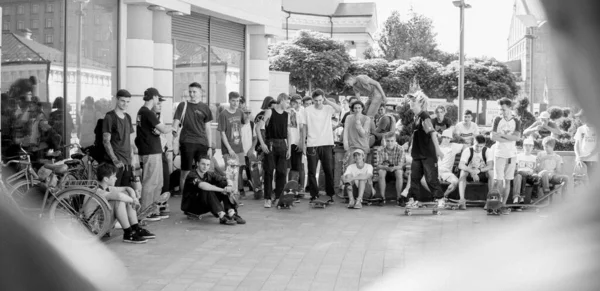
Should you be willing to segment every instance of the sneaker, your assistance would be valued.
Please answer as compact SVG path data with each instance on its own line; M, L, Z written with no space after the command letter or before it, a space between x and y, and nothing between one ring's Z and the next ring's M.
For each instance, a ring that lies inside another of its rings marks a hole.
M219 223L225 225L233 225L237 224L236 221L226 215L221 218L219 218Z
M414 198L410 197L412 198L409 198L405 205L406 208L414 208L418 207L418 201L414 200Z
M293 202L294 203L301 203L301 195L295 195Z
M407 198L404 196L400 196L397 201L397 205L400 207L406 207Z
M235 215L234 213L233 220L238 224L246 224L246 221L240 216L236 213Z
M334 198L333 200L333 196L330 196L329 200L326 201L328 205L329 203L330 205L335 203Z
M141 237L145 239L154 239L156 238L155 234L152 233L146 229L142 228L140 228L137 230L137 234Z
M157 214L152 214L148 216L143 220L150 221L160 221L161 219L161 217Z
M468 209L466 207L466 200L461 200L459 201L459 205L458 209L460 210L464 210Z
M500 213L503 215L509 215L511 211L510 210L509 208L504 207L500 209Z
M201 216L191 213L187 212L184 212L184 213L187 217L189 219L196 220L200 220L201 218Z
M169 212L165 212L161 211L160 212L158 215L159 218L161 219L165 219L169 218Z
M311 196L309 202L311 203L318 199L318 196Z
M239 192L240 198L244 199L246 198L246 194L244 189L243 189L239 190Z
M139 235L138 234L136 231L131 231L128 233L124 233L123 237L123 241L127 243L142 244L147 242L147 239L144 238Z
M362 202L359 200L358 199L353 207L355 209L361 209L362 207Z
M519 195L515 195L513 198L513 204L518 204L520 200L520 196Z
M354 208L354 207L356 203L357 202L353 199L350 199L347 208L351 209Z
M441 198L437 200L438 205L437 206L438 209L443 209L445 206L445 198Z
M272 204L272 201L269 199L265 199L264 206L264 208L271 208Z

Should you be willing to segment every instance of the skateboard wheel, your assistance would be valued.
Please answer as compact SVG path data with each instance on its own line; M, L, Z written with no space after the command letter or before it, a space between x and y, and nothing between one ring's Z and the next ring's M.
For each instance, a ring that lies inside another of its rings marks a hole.
M437 211L436 215L438 215L438 216L442 214L441 211Z
M411 216L412 214L410 211L406 213L406 215Z
M541 212L540 211L539 207L538 209L537 207L535 211L537 212L535 213L537 213Z

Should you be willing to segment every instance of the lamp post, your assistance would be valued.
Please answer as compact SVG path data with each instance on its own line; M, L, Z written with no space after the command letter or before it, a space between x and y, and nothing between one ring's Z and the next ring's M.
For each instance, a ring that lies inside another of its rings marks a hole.
M82 30L83 22L83 17L85 14L83 10L85 6L91 0L73 0L73 2L79 4L79 7L77 12L78 18L78 23L77 27L78 31L77 36L77 54L76 67L77 65L76 74L76 101L75 105L76 119L76 124L81 127L80 120L80 110L82 90L81 78L82 56L82 40L83 28ZM66 77L64 81L66 82ZM67 145L70 141L66 143Z
M460 42L459 63L460 67L459 76L459 84L458 88L459 92L458 119L461 122L463 118L464 104L463 106L464 98L464 8L471 8L471 5L464 2L464 0L459 1L453 1L454 6L458 7L460 10Z
M534 27L533 26L527 28L527 32L525 36L524 37L530 41L530 45L529 68L529 84L530 106L530 112L534 112L534 73L533 71L534 67L533 62L534 64L534 37L535 39L534 32Z

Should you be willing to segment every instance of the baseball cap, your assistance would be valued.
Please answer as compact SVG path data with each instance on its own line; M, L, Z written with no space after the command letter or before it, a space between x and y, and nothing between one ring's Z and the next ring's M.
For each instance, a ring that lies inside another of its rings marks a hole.
M550 114L546 111L544 111L540 113L539 118L546 118L544 119L550 118Z
M131 95L128 90L123 89L121 89L116 92L116 96L117 98L120 97L131 97Z
M529 138L528 138L523 141L523 145L534 145L534 143L533 139Z
M361 149L355 149L352 154L353 154L353 155L358 153L362 155L364 155L364 151Z
M154 96L163 97L156 88L151 88L153 87L149 88L144 92L144 96L143 99L144 101L148 101L152 99Z
M449 138L451 139L453 137L452 132L451 130L447 129L443 131L442 136L443 137Z

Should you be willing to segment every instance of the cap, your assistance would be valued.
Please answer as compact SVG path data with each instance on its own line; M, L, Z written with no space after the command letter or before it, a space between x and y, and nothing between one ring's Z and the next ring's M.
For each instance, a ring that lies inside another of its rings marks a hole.
M116 96L117 98L120 97L131 97L131 95L128 90L123 89L121 89L116 92Z
M453 137L452 132L451 130L447 129L443 131L442 136L443 137L449 138L451 139Z
M151 88L153 87L149 88L144 92L144 96L143 99L144 101L148 101L152 99L154 96L163 97L156 88Z
M163 102L167 100L165 98L159 97L159 102Z
M523 141L523 145L534 145L534 143L533 139L529 138L527 138Z
M361 149L355 149L352 154L355 155L353 154L361 153L359 154L364 155L364 151Z
M544 111L540 113L539 118L543 118L547 119L550 118L550 114L546 111Z

